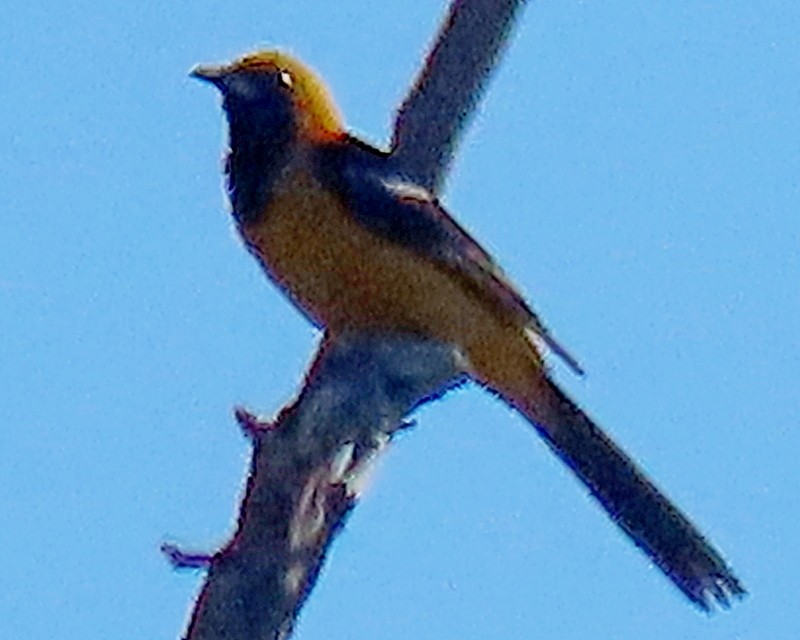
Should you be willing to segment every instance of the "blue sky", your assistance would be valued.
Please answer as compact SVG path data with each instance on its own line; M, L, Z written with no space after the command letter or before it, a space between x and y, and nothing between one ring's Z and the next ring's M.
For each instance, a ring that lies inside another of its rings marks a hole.
M628 543L519 418L475 388L460 391L418 413L418 428L394 445L340 539L301 620L297 638L538 638L793 639L800 628L800 513L797 500L800 405L800 28L800 5L792 2L665 3L542 1L529 5L501 69L462 147L445 196L448 206L501 262L554 331L588 369L582 381L555 365L558 379L628 449L722 549L752 593L733 611L708 618L700 614ZM31 2L5 7L0 42L4 70L0 120L0 429L0 558L0 636L26 638L177 638L201 576L172 572L157 550L165 538L198 549L215 549L230 533L249 452L231 419L235 403L270 414L292 397L316 342L315 333L265 280L233 234L221 185L222 118L214 92L186 77L193 63L223 61L260 45L285 45L327 77L353 130L377 144L388 139L395 104L402 98L445 6L440 2L215 2Z

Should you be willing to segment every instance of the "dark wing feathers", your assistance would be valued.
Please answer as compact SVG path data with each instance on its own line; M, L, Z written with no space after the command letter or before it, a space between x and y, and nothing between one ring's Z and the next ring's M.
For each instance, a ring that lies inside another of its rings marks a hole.
M351 137L345 144L333 144L322 148L317 166L322 181L345 197L349 208L362 225L396 243L402 244L422 256L457 273L468 287L498 306L523 328L529 328L579 375L584 373L575 359L551 337L534 312L512 285L491 257L447 212L430 192L405 180L391 168L389 155Z

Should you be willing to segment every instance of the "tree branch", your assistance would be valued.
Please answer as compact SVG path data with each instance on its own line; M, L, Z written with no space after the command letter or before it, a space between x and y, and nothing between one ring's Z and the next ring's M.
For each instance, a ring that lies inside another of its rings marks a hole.
M469 121L500 59L512 27L525 4L525 0L454 0L444 22L410 92L398 110L391 152L400 169L412 182L424 186L433 192L438 192L454 157L459 139Z
M297 400L282 411L274 422L263 422L245 410L237 410L237 419L254 444L245 496L240 507L237 530L229 544L212 555L188 553L168 544L162 549L176 567L207 568L208 573L184 637L188 640L247 640L285 639L290 635L299 610L312 589L328 549L355 504L365 468L404 425L403 419L417 406L439 396L463 380L463 366L453 346L406 335L353 334L322 345ZM441 185L459 139L486 85L523 0L454 0L433 48L397 116L392 155L399 172L435 191Z
M170 545L163 548L175 565L196 567L208 563L208 576L195 607L186 637L190 640L251 640L284 639L290 635L296 616L314 584L329 547L356 502L365 473L371 462L405 424L403 419L417 406L441 395L464 380L459 355L453 346L406 335L352 334L324 343L306 378L300 397L272 422L264 422L244 410L237 410L237 419L253 443L253 456L236 532L228 545L210 557L185 553Z

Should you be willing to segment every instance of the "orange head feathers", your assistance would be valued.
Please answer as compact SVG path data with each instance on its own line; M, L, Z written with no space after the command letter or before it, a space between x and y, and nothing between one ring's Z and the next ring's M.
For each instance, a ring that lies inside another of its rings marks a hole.
M192 72L193 77L209 82L218 88L223 96L223 106L229 122L230 152L227 159L228 188L235 218L240 223L259 218L275 183L291 159L305 156L301 148L311 148L348 139L342 120L323 83L311 69L286 53L272 50L253 53L226 65L197 66Z
M322 142L342 139L345 135L344 124L336 106L322 81L313 70L287 53L276 50L265 50L246 55L226 65L201 65L193 68L191 76L214 84L223 94L224 104L232 129L242 120L258 125L258 131L250 130L246 134L252 141L254 133L266 143L294 138L311 142Z

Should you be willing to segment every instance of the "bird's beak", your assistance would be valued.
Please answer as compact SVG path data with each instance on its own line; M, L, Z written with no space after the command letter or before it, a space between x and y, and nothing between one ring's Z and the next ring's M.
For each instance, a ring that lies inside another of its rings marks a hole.
M223 65L198 65L190 71L190 77L203 81L211 83L221 90L224 88L224 84L228 71L227 67Z

